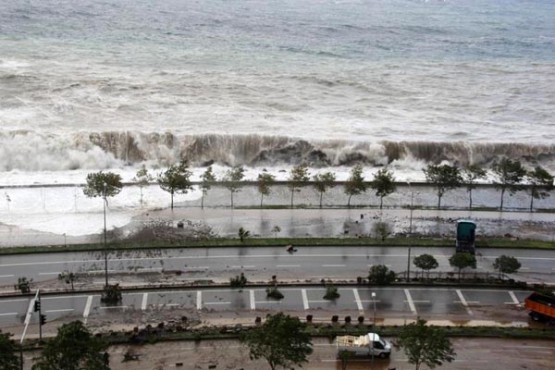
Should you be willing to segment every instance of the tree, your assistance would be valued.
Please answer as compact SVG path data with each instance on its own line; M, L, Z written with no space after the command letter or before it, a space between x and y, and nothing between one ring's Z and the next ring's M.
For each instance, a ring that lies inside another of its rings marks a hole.
M81 321L75 321L70 323L62 325L58 330L57 336L51 340L47 342L39 359L32 368L34 370L110 370L105 351L108 345L100 339L93 336Z
M427 271L429 276L429 270L435 269L439 266L438 261L431 255L427 254L423 254L414 258L413 263L416 267L426 271Z
M270 189L273 184L275 181L275 176L271 174L267 173L263 173L258 175L258 179L257 184L258 191L261 195L260 206L261 209L263 205L263 200L264 196L266 196L270 194Z
M347 206L350 208L350 203L352 195L358 195L365 192L368 186L364 181L363 173L363 169L362 165L358 164L351 169L350 177L347 180L344 185L344 191L348 196L348 202Z
M498 178L498 181L494 182L497 188L501 190L500 210L503 210L504 195L507 190L511 196L523 187L520 184L526 174L526 170L522 166L521 162L517 160L513 161L507 158L504 158L493 164L493 171Z
M373 179L370 185L372 189L376 190L375 195L380 197L380 209L382 209L383 203L383 198L393 193L396 189L395 180L393 176L393 173L386 168L382 168L375 174Z
M222 180L224 182L224 186L230 191L231 201L231 208L235 207L234 206L234 202L233 195L240 190L241 184L242 179L243 181L245 169L241 166L234 166L226 172Z
M246 238L250 236L250 232L242 227L240 227L238 231L238 235L239 237L241 242L243 243Z
M335 174L331 172L326 172L324 173L318 173L313 176L314 186L318 193L320 194L319 203L320 208L322 208L322 201L323 195L328 189L333 188L335 184L336 178Z
M142 207L143 203L143 188L149 185L154 179L152 175L147 170L145 165L142 165L141 169L138 170L133 180L137 185L140 189L140 204Z
M274 237L278 238L277 237L277 235L280 231L281 233L281 228L277 225L276 225L272 228L271 232L274 233Z
M475 256L469 253L456 253L449 258L449 262L452 267L458 268L458 278L460 282L462 268L463 269L469 267L476 269L477 262Z
M20 290L21 293L25 294L30 292L30 284L32 283L33 279L28 279L25 277L20 277L19 279L18 277L18 282L16 286L15 284L15 289Z
M308 167L304 164L299 164L301 165L296 166L291 169L290 174L288 181L288 186L291 191L291 208L293 208L294 202L294 193L299 192L301 187L306 186L306 184L310 179L308 171Z
M243 272L241 272L240 275L230 278L230 286L233 288L241 288L245 287L248 282L248 281Z
M111 172L103 172L101 171L96 173L89 173L86 178L86 184L83 191L86 196L91 198L96 197L101 197L107 203L107 198L112 197L120 193L123 186L121 176Z
M526 176L530 184L530 193L531 197L530 204L530 212L533 212L533 207L534 199L542 199L546 198L550 196L550 192L554 186L554 177L541 166L537 166L533 171L529 171Z
M375 265L370 268L369 277L368 275L369 284L378 285L387 285L391 283L395 280L395 272L391 271L384 265Z
M462 170L462 178L465 185L469 194L469 209L472 209L472 205L473 201L472 196L472 190L476 188L476 180L486 177L486 171L477 165L475 164L471 164Z
M340 297L340 293L338 291L337 287L334 286L330 284L328 285L326 285L326 292L324 296L322 297L326 300L335 300Z
M431 326L427 326L425 320L419 319L415 322L405 326L400 332L398 342L403 349L408 358L408 362L415 365L415 369L419 370L422 364L426 365L428 368L433 369L437 366L441 366L445 362L452 362L456 355L450 341L445 332L442 328Z
M441 199L446 192L459 186L462 180L459 169L455 166L451 166L446 164L442 165L437 165L429 164L427 168L423 170L425 174L426 180L431 183L435 187L437 191L438 201L438 209L441 209Z
M268 363L272 370L279 368L277 367L290 368L294 366L299 366L303 363L308 361L307 357L312 353L312 348L311 337L305 330L306 324L302 323L298 318L280 313L273 315L268 315L264 324L249 331L241 337L242 342L249 347L251 359L259 359L264 358Z
M501 255L494 260L493 266L495 270L498 270L500 275L504 273L509 274L515 273L521 268L521 264L516 258L511 256Z
M8 333L2 333L0 329L0 369L7 370L20 370L20 362L19 358L16 354L17 348L16 343L12 340L10 338L12 334Z
M392 234L392 229L390 224L386 222L382 221L377 221L379 222L374 223L372 228L375 235L378 236L383 242L390 235Z
M211 186L216 180L216 178L213 172L212 166L209 166L201 176L201 181L200 188L202 192L201 205L201 209L205 208L204 207L204 198L208 192L211 188Z
M174 195L177 193L185 194L192 189L190 178L192 174L188 167L188 163L186 160L182 160L177 164L172 165L166 170L158 175L158 183L162 190L170 193L171 199L171 208L173 211L174 205Z
M67 284L71 284L71 288L73 292L74 289L74 283L77 279L77 275L75 273L68 271L64 271L58 275L58 280L63 281Z

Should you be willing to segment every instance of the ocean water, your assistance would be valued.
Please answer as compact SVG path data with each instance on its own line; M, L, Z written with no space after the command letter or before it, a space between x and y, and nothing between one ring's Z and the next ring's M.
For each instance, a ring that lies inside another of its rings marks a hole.
M464 165L471 162L487 166L503 155L522 160L528 166L540 165L555 171L555 3L551 0L335 0L201 0L0 0L0 184L83 182L85 173L98 169L120 171L128 181L140 165L158 169L185 157L197 168L213 162L220 166L243 164L255 175L262 166L278 171L304 161L314 168L332 167L344 174L354 163L364 163L368 171L389 164L400 178L416 180L423 177L421 169L432 161Z

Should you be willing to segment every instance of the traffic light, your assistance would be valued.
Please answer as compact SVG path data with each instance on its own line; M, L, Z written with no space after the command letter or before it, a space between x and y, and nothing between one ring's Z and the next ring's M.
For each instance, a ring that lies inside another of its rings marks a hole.
M44 325L46 322L46 315L40 315L40 325Z
M34 303L34 310L35 312L40 311L41 307L41 302L38 300L37 299Z

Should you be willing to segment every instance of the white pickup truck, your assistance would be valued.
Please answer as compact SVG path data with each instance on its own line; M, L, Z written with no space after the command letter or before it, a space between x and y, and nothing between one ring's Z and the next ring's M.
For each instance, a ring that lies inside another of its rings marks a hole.
M355 356L369 356L367 357L375 356L381 358L388 358L391 353L391 343L381 338L378 334L372 333L361 336L338 336L336 339L337 350L338 355L342 352L346 351L351 353Z

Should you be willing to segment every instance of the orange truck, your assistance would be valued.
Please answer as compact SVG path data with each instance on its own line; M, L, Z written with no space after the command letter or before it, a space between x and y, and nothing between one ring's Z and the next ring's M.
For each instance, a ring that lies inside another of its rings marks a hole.
M546 321L550 323L555 323L555 297L542 294L535 292L529 295L525 300L525 308L530 311L529 314L532 319L536 321Z

